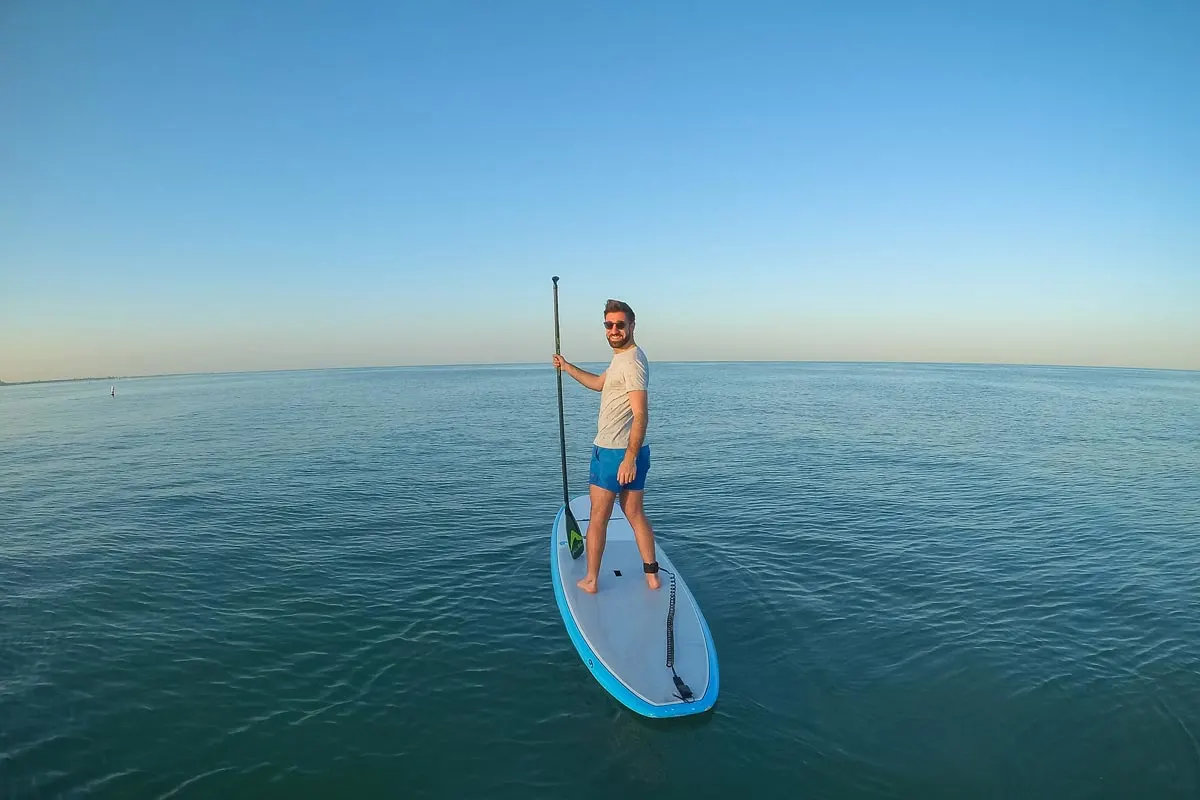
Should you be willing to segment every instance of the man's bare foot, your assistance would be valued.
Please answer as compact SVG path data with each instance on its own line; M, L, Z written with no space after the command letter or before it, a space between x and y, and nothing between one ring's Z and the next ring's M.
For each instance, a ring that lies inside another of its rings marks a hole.
M590 577L586 577L577 582L577 586L584 591L593 594L597 592L597 582L596 578Z
M645 575L648 587L653 590L659 589L661 585L661 582L658 574L652 573L648 573Z

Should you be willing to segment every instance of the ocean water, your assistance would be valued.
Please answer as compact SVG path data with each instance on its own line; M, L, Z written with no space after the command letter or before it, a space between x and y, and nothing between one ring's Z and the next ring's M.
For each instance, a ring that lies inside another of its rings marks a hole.
M658 535L703 608L720 655L722 695L712 713L679 721L645 721L612 702L579 661L556 608L549 577L549 529L562 500L556 380L549 366L366 369L122 379L110 398L108 381L0 387L0 797L415 797L1198 798L1200 788L1200 373L1032 367L832 364L653 364L651 402L652 465L645 504ZM570 494L584 493L598 397L564 378Z

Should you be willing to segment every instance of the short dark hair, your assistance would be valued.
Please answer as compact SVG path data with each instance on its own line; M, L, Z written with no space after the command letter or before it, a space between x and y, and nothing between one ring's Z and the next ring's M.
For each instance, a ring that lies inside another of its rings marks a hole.
M622 312L627 315L628 320L631 325L635 323L635 314L632 308L626 303L622 301L613 299L608 299L605 306L604 314Z

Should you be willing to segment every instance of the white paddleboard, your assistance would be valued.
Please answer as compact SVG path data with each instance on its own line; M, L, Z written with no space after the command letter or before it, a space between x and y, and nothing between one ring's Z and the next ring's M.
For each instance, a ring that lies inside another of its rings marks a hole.
M707 623L681 575L656 540L656 554L660 567L661 588L652 591L647 585L633 530L616 503L609 523L597 594L581 591L576 582L586 576L586 555L573 559L567 546L565 509L558 510L551 536L551 569L554 592L568 633L582 660L603 688L632 711L648 717L674 717L702 713L714 707L720 685L717 656ZM585 495L571 500L570 510L586 535L591 500ZM671 615L671 575L675 581L675 605ZM669 637L674 645L668 654Z

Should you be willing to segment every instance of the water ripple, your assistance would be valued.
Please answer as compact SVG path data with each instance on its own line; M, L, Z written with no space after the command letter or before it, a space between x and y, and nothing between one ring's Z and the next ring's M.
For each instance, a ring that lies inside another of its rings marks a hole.
M647 506L660 537L705 611L721 657L722 699L709 716L665 724L633 717L615 706L582 666L565 634L550 590L545 538L561 499L556 398L538 369L361 370L130 381L118 402L92 403L81 385L4 388L0 408L0 503L6 512L0 575L0 796L487 796L748 793L852 797L1193 797L1200 793L1200 704L1193 680L1200 671L1200 562L1193 541L1200 524L1200 381L1188 374L886 365L664 365L656 374L654 456ZM571 488L583 491L595 396L567 391Z

